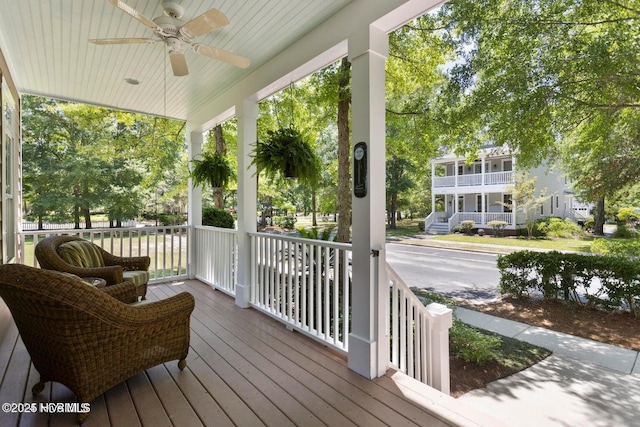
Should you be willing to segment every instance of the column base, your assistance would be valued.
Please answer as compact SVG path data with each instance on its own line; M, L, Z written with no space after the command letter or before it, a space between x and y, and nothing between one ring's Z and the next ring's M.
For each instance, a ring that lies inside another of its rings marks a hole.
M378 352L378 346L377 342L366 340L356 335L350 334L349 339L348 364L348 368L361 375L369 379L376 378L385 375L387 368L387 363L380 363L377 356Z

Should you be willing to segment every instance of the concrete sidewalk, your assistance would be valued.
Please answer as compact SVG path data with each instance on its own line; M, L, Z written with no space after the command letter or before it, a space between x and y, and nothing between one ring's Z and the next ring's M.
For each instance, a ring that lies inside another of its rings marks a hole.
M578 427L595 426L640 426L640 364L638 360L638 352L504 319L459 307L455 314L465 323L549 349L554 353L541 362L521 372L491 383L485 388L469 392L458 399L514 426L574 426Z

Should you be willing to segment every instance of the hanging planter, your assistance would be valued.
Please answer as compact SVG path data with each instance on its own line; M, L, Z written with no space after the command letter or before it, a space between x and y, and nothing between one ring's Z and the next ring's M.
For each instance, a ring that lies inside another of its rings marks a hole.
M252 165L256 165L259 171L264 172L267 177L273 178L277 177L297 179L312 186L317 185L320 169L320 161L307 138L298 130L291 126L286 128L280 128L274 131L268 131L266 140L257 142L252 152Z
M228 159L223 154L216 152L203 154L201 161L193 159L194 166L191 175L196 186L206 183L213 188L225 188L234 175L234 171Z

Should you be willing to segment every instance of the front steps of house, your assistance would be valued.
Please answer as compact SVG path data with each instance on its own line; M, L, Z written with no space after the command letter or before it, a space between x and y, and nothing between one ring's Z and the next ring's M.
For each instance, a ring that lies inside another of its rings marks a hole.
M449 226L448 222L434 222L425 230L426 234L438 235L442 235L449 234Z

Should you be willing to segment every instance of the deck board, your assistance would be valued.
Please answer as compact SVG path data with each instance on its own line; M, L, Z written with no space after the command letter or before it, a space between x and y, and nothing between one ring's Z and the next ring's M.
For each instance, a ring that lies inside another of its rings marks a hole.
M127 380L91 402L91 414L83 425L88 427L151 426L313 426L317 425L340 426L358 425L363 426L413 426L418 425L441 426L449 425L414 401L408 400L389 377L371 381L349 370L344 356L302 334L289 331L279 322L253 309L242 309L235 305L232 298L198 281L187 281L149 286L148 297L150 301L166 298L186 290L196 297L196 308L192 316L190 349L185 370L180 371L175 361L156 366ZM13 324L6 329L5 338L0 344L0 402L73 402L74 396L64 385L48 383L40 395L31 397L30 389L39 379ZM9 414L0 412L0 426L76 426L75 414Z

